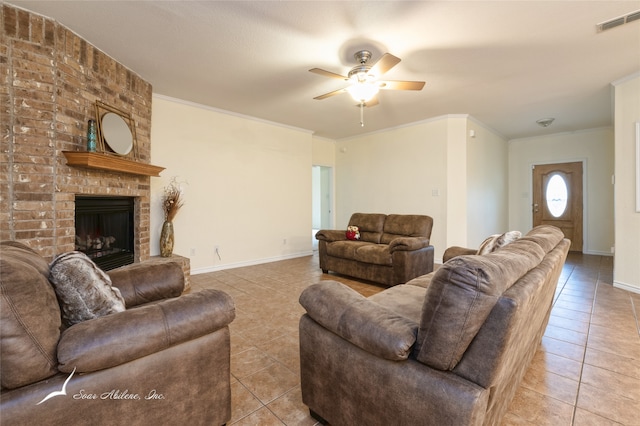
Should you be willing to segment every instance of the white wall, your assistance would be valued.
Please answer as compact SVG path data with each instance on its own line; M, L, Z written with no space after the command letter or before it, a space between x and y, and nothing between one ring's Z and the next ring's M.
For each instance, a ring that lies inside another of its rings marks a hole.
M174 253L191 258L192 273L196 273L311 254L311 194L312 138L310 132L228 114L196 105L154 95L152 113L152 163L166 167L159 178L151 178L151 255L159 254L158 240L163 218L160 202L163 188L173 176L188 183L183 185L185 205L174 220L175 236ZM219 246L220 260L215 253L215 246Z
M444 195L446 199L446 217L443 223L446 227L446 237L445 244L441 246L443 250L452 245L469 247L467 236L468 225L467 204L467 159L467 125L468 115L461 116L450 116L446 117L447 130L445 168L447 180ZM438 161L436 157L432 159ZM437 256L438 260L442 256Z
M318 211L314 211L314 229L322 229L326 228L325 224L332 224L336 223L335 210L336 212L335 203L336 181L335 177L336 155L336 144L334 140L312 136L312 162L314 166L321 166L330 168L331 176L327 176L327 171L318 169L318 183L321 188L321 183L330 186L331 194L330 204L328 208L331 212L330 218L322 217L320 210L326 207L324 204L326 200L320 199L316 200ZM321 216L325 223L324 225L321 221ZM320 195L320 188L318 188L318 195Z
M561 133L532 138L509 140L509 228L526 232L532 228L532 165L540 164L584 161L583 175L585 180L584 193L584 239L583 252L587 254L611 255L611 248L614 244L613 197L613 187L612 183L614 146L613 129L608 127L567 133Z
M507 140L478 122L470 120L468 124L468 130L474 132L474 137L470 136L468 131L467 157L467 247L479 247L483 240L490 235L509 231L508 222L508 145Z
M344 230L353 212L396 214L423 214L431 216L434 222L430 243L436 247L436 258L441 258L446 239L446 192L447 186L446 161L447 122L444 118L414 125L337 141L336 146L336 179L337 183L336 204L337 210L335 228ZM438 196L431 195L434 190L440 191Z
M335 153L336 145L334 140L312 136L312 157L313 165L325 166L330 167L334 167L335 165L336 151Z
M320 166L313 166L312 169L312 229L321 229L321 221L322 217L321 214L322 210L321 177L321 170Z
M615 232L614 285L629 290L640 293L640 212L635 211L636 193L636 168L640 166L637 162L636 145L635 124L640 121L640 75L636 75L614 83L615 99L615 225Z
M489 234L506 230L507 199L504 184L493 185L497 180L506 179L506 141L477 123L473 123L477 139L467 140L471 124L467 115L450 115L385 131L342 140L336 142L337 188L337 228L344 229L353 212L370 212L408 214L426 214L434 219L431 241L435 248L436 261L440 260L445 249L451 245L476 246ZM489 208L481 207L484 198L478 194L477 188L482 188L483 195L493 203ZM491 212L492 217L488 219L477 213L478 209ZM467 197L469 189L473 191L473 196ZM473 158L469 153L479 154Z

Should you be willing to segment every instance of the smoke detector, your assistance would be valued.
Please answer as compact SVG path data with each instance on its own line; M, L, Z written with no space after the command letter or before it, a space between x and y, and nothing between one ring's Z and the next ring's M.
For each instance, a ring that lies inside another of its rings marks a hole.
M550 126L555 119L556 118L544 118L536 121L536 123L540 126L545 128Z

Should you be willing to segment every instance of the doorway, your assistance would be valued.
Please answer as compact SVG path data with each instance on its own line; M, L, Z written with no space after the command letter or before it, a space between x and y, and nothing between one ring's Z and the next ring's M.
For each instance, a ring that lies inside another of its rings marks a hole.
M532 173L533 191L533 226L544 225L552 225L561 229L567 238L571 240L570 251L582 252L583 248L583 162L569 162L565 163L534 165Z
M332 229L332 195L333 181L332 177L333 171L332 167L314 165L312 168L312 241L313 249L317 251L317 241L315 235L319 229Z

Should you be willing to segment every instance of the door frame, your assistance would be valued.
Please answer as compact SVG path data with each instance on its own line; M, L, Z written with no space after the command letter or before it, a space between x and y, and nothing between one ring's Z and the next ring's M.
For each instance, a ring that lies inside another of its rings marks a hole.
M319 164L312 164L312 169L316 166L329 171L329 179L330 181L327 189L329 197L329 205L330 213L328 219L330 225L328 229L332 229L333 225L335 222L335 166L331 165ZM314 195L312 192L312 199ZM312 191L314 190L312 186Z
M586 254L590 254L589 234L587 226L588 220L588 202L587 179L588 175L587 170L587 158L583 157L581 158L560 158L551 160L531 162L529 164L528 182L529 194L529 223L532 228L533 226L533 205L534 201L533 186L533 172L534 166L567 163L582 163L582 189L583 195L582 204L582 216L583 246L582 253Z

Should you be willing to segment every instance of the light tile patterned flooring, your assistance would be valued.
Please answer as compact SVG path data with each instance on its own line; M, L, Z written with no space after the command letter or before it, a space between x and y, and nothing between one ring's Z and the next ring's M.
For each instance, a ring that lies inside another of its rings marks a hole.
M559 282L550 321L541 345L503 421L503 425L640 425L640 295L612 287L612 257L570 254ZM299 378L298 321L304 311L298 303L299 293L310 284L327 279L343 282L366 296L382 291L383 287L319 271L317 255L191 276L193 293L207 287L221 289L232 296L236 304L236 318L231 325L231 358L232 418L228 425L316 425L301 399Z

